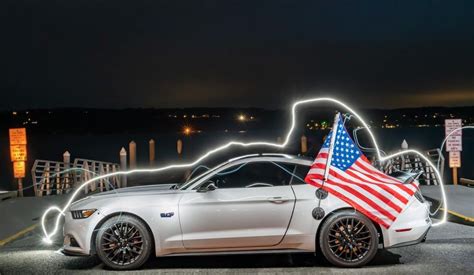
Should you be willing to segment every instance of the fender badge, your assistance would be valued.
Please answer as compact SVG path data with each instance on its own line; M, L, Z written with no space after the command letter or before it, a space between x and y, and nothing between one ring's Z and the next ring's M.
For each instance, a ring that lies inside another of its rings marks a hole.
M174 212L170 212L168 213L160 213L161 218L172 218L170 217L174 216Z

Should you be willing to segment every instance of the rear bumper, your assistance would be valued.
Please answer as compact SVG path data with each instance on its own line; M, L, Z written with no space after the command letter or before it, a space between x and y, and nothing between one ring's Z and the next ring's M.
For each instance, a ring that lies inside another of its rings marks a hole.
M426 237L431 227L431 226L426 229L426 230L418 239L405 242L399 243L387 248L395 248L407 246L414 245L424 242L426 239Z
M384 248L391 248L412 245L417 244L424 241L429 230L431 228L432 222L429 216L428 205L420 202L415 199L413 199L410 205L398 216L396 220L389 229L382 229L384 242Z

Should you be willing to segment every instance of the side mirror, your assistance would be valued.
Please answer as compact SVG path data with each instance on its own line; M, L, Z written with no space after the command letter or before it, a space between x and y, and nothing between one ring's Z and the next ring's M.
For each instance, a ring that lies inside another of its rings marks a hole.
M207 186L207 190L209 191L213 191L217 189L217 187L214 182L210 182Z
M197 192L201 192L204 193L209 191L213 191L217 189L217 187L213 181L208 181L207 183L200 186L197 190Z

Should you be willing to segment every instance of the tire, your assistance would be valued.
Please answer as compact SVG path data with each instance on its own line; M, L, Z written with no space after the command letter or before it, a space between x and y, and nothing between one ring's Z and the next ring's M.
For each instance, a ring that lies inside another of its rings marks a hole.
M378 249L378 233L373 223L364 215L354 210L345 210L336 213L328 218L323 224L319 236L319 246L324 257L332 264L339 267L359 267L363 266L372 260L376 254Z
M136 269L143 265L149 258L152 248L152 239L151 234L144 222L134 216L126 215L120 215L109 218L101 225L96 236L95 243L97 255L105 265L113 269L122 270Z

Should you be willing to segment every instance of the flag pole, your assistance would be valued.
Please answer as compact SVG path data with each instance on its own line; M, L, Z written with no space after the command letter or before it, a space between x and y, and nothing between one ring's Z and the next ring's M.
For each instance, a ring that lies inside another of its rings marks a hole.
M332 131L333 133L331 137L329 148L328 156L326 161L326 165L324 173L324 179L323 184L327 181L329 173L329 169L331 164L334 147L335 142L338 129L339 121L340 117L339 112L336 112L333 126Z

